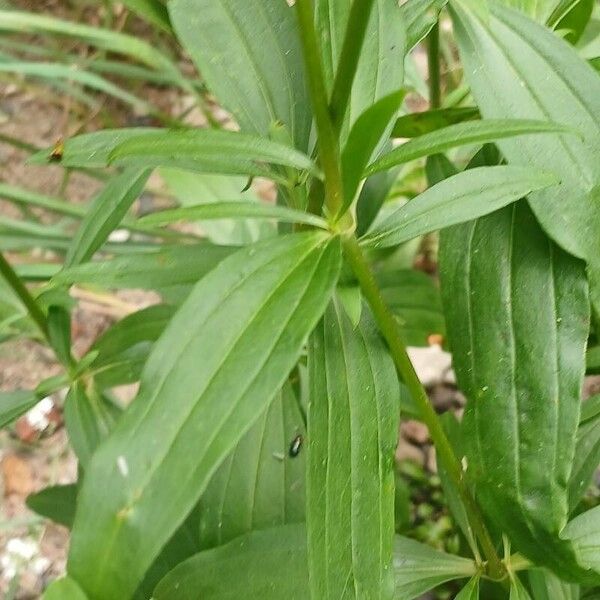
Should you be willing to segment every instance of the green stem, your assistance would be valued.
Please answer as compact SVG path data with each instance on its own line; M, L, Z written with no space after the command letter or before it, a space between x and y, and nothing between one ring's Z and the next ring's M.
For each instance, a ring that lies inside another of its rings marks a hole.
M46 317L39 305L8 262L2 253L0 253L0 273L9 285L25 307L33 320L36 324L46 340L50 343L50 339Z
M487 562L487 570L490 577L498 580L504 578L506 570L497 553L478 506L471 493L464 478L464 473L444 431L438 416L433 408L408 356L397 321L384 300L373 274L356 238L352 236L344 241L344 253L358 280L363 294L370 305L379 328L388 345L397 370L419 408L421 418L427 427L435 446L438 459L447 471L458 491L465 507L472 528L480 543Z
M336 131L340 130L345 117L358 64L374 0L354 0L351 8L333 88L330 105L330 112L334 127Z
M429 100L431 109L435 109L440 108L441 104L440 62L440 47L439 22L434 25L429 34L428 39L427 51L428 61Z
M325 203L330 216L335 217L343 205L343 192L340 162L339 144L329 112L329 104L321 60L321 53L313 21L313 9L311 0L296 0L296 9L303 52L304 62L306 66L312 105L318 137L319 158L325 177Z

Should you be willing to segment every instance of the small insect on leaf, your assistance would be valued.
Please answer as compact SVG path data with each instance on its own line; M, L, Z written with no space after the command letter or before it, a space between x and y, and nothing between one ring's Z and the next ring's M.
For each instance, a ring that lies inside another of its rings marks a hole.
M289 448L289 456L292 458L298 456L302 446L304 440L302 435L297 435L292 441Z
M64 152L64 142L62 138L59 138L55 144L51 152L49 157L50 161L54 162L58 162L62 159Z

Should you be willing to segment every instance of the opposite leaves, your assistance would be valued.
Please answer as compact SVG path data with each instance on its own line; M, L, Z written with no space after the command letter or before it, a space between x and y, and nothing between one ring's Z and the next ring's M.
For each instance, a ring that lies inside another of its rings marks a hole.
M96 452L86 474L73 531L68 570L92 598L131 597L147 568L198 500L214 471L269 403L294 366L306 338L321 315L337 278L340 260L339 240L320 234L299 234L279 238L245 248L226 260L197 284L154 348L143 373L140 394L120 420L112 436Z

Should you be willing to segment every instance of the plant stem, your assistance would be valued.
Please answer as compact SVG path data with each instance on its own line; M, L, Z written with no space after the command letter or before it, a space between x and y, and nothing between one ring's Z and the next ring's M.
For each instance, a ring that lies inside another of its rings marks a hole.
M439 53L439 44L440 40L439 29L439 22L436 22L429 33L427 46L428 66L429 100L431 109L435 109L440 108L441 104L440 62Z
M354 0L352 4L334 83L329 108L335 131L339 131L344 120L360 55L374 0Z
M50 341L46 317L37 302L15 272L2 253L0 253L0 273L21 301L36 324L46 340Z
M339 144L329 112L329 104L321 60L321 53L313 21L313 9L311 0L296 0L296 9L303 52L304 60L306 67L313 111L318 135L319 158L325 177L325 203L330 216L335 217L343 205L343 191L341 174Z
M438 458L445 468L457 489L465 507L472 529L479 540L484 554L487 560L487 570L490 577L498 580L504 578L506 570L497 553L478 506L471 493L464 478L464 473L444 431L438 416L433 408L408 356L396 319L384 300L373 274L356 238L352 236L344 240L344 253L358 280L363 294L370 305L379 328L388 345L397 370L419 408L421 418L427 427L435 445Z

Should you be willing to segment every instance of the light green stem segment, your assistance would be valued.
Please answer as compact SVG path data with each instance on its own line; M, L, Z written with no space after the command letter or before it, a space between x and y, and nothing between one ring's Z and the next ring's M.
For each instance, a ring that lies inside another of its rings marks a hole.
M440 108L441 104L441 85L440 62L440 38L439 23L436 23L431 30L428 37L427 53L428 57L429 96L430 108L435 109Z
M321 52L313 21L313 8L311 0L296 0L296 9L302 46L318 139L319 157L321 166L325 176L325 204L330 217L335 217L343 205L343 190L341 172L339 143L329 111L329 103L321 59Z
M383 299L381 292L356 238L352 236L344 240L344 254L360 284L360 288L371 308L379 328L388 345L397 370L419 408L421 418L429 430L430 435L435 445L438 459L447 471L458 491L465 507L472 528L480 543L487 562L487 576L499 580L505 578L506 570L497 553L478 506L468 487L464 477L464 473L443 429L440 421L430 402L409 358L395 317Z

